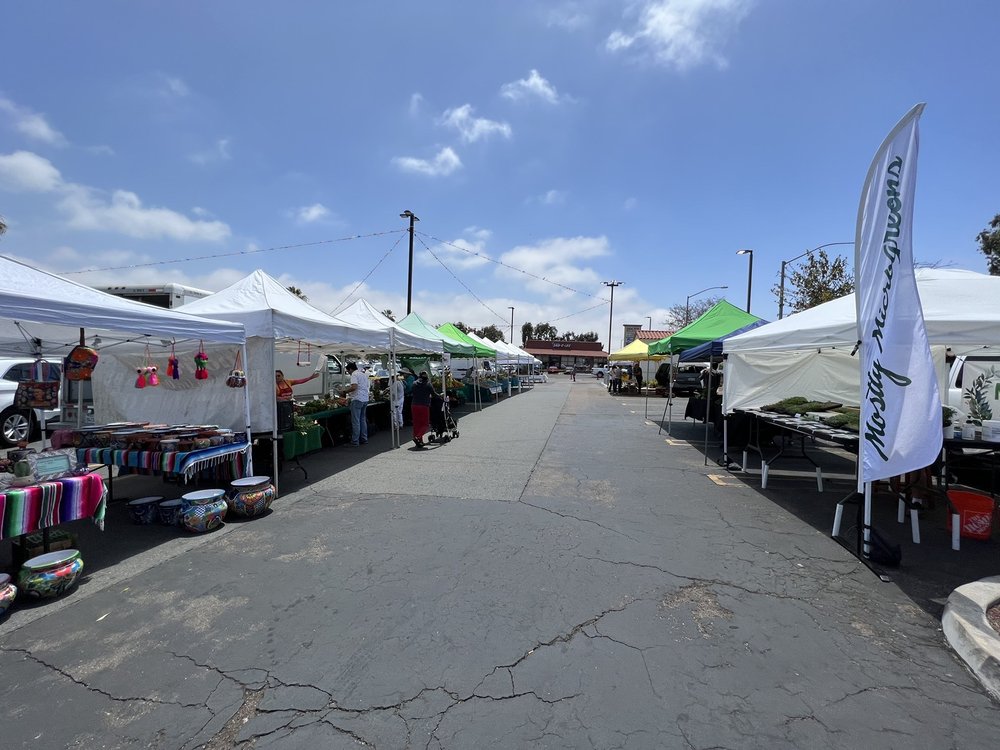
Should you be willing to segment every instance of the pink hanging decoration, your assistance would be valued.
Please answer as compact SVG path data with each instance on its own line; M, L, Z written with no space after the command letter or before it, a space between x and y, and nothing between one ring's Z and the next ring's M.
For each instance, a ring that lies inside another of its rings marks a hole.
M154 387L159 386L159 379L157 373L157 367L155 365L148 367L147 380L147 385Z
M135 388L146 388L145 368L140 367L136 368L137 374L137 378L135 384Z

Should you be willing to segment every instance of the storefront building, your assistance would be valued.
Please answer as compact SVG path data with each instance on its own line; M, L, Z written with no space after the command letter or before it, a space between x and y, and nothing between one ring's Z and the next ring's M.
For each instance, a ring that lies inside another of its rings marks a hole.
M605 364L608 356L601 342L566 341L529 339L522 348L542 361L542 368L557 367L561 370L571 367L590 369L595 366Z

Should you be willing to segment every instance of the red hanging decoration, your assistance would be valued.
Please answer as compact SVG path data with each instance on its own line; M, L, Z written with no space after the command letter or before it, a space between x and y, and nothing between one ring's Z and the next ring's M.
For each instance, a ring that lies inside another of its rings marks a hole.
M209 376L207 368L208 360L208 356L204 349L203 341L200 341L200 347L194 358L196 366L195 378L198 380L208 379Z

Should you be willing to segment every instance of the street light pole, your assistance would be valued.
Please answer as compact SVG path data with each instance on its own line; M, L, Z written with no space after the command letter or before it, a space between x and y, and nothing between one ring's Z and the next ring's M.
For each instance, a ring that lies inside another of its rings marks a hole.
M512 306L508 306L508 308L511 312L510 339L510 344L513 345L514 329L514 312L515 308Z
M648 321L648 330L652 330L652 316L646 316Z
M608 349L609 356L612 352L612 347L611 343L613 326L613 300L615 287L616 287L625 283L615 280L602 282L603 285L610 287L611 291L610 301L609 322Z
M690 312L689 303L690 299L710 290L717 289L728 289L728 285L722 285L720 286L715 286L703 289L697 292L687 296L685 306L685 326L690 323Z
M413 263L414 235L414 226L415 222L420 220L408 209L400 214L400 218L409 218L409 249L408 268L407 291L407 316L412 311L412 285Z
M778 319L783 319L783 314L785 291L785 274L787 265L820 249L831 246L844 245L853 245L853 242L835 242L833 243L827 243L808 250L801 254L789 260L781 262L779 289L779 302Z
M743 255L749 255L748 278L746 312L750 314L751 302L752 278L753 264L753 259L754 251L751 249L739 249L736 254Z

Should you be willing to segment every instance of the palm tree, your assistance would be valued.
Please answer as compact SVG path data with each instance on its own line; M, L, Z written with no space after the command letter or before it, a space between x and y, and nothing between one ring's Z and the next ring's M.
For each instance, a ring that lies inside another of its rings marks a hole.
M2 235L6 232L7 226L2 216L0 216L0 235Z
M388 308L382 311L381 310L381 314L386 317L395 322L395 318L393 313L390 308L389 310Z
M289 291L293 294L302 299L303 301L307 301L308 297L304 294L300 288L293 286L288 286L287 289Z

